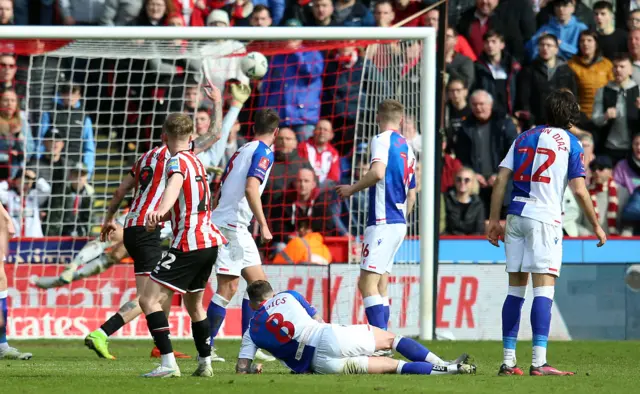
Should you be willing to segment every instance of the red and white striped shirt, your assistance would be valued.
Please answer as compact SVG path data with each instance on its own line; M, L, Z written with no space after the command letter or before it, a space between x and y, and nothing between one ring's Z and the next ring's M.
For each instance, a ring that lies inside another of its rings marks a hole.
M328 179L336 182L340 182L340 170L339 155L336 149L329 143L327 143L322 151L318 150L312 137L307 141L299 144L298 149L300 157L307 158L313 168L320 183L322 183Z
M136 180L134 199L129 212L125 220L124 227L145 226L145 220L147 213L156 210L159 204L166 185L165 172L165 165L171 157L170 153L166 145L152 149L141 156L134 165L130 173Z
M169 159L166 166L167 176L168 180L173 174L181 174L184 179L179 196L171 210L171 221L174 238L170 247L183 251L192 251L217 246L221 246L227 243L226 239L211 221L211 194L204 166L192 151L181 151Z

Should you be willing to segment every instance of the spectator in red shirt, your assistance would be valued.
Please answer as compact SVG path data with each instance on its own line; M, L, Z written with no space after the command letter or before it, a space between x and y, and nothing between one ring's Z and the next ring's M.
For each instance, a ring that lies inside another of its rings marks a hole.
M325 186L327 181L339 182L340 178L340 170L339 155L337 151L330 142L334 136L332 125L330 121L323 119L316 124L313 137L306 141L299 144L298 149L299 155L304 158L308 159L315 172L321 186Z
M455 53L466 56L474 62L478 59L466 38L463 36L458 34L450 23L449 28L453 30L456 38L454 49ZM423 16L424 26L429 27L433 27L437 32L439 25L439 9L434 9L429 11Z
M394 25L400 22L422 10L424 7L423 3L417 1L407 0L395 0L394 5L395 18L393 22ZM402 25L404 27L414 27L421 26L422 18L417 17Z

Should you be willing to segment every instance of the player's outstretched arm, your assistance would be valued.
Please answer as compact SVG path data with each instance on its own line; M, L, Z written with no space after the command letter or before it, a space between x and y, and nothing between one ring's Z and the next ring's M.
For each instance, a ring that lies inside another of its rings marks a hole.
M114 222L114 217L118 210L122 201L125 197L135 186L135 179L129 172L119 186L109 204L107 212L105 216L101 231L101 235L100 237L103 242L107 241L111 233L116 230L116 226Z
M499 246L498 241L504 237L504 230L502 226L499 222L500 218L500 214L504 200L504 196L508 182L511 178L512 172L509 168L501 167L500 168L494 184L491 199L489 225L487 231L487 238L492 245Z
M272 241L273 237L269 229L267 221L262 206L259 188L260 186L260 180L255 177L249 177L246 182L245 191L245 197L246 197L250 208L260 228L261 236L263 242L267 242Z
M581 177L570 179L569 186L575 197L577 202L589 221L593 228L595 233L599 240L598 247L601 247L607 240L606 234L600 225L589 193L587 189L585 179Z
M349 197L354 194L358 192L374 185L378 182L383 179L386 171L386 164L380 161L375 161L371 166L370 170L359 181L352 185L342 185L336 186L336 191L340 197L345 198Z
M220 139L220 134L222 126L222 96L220 91L211 81L207 80L208 85L205 89L206 94L209 99L211 99L214 104L214 118L210 125L207 133L197 138L193 142L193 150L196 155L208 149Z

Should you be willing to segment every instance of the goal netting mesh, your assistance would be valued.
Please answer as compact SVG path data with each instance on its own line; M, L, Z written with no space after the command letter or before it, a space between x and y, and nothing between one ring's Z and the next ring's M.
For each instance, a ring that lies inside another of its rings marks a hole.
M297 289L321 310L326 321L349 324L367 321L357 287L359 256L366 218L368 192L364 191L345 202L334 193L335 184L357 181L368 169L369 141L377 132L375 108L385 98L399 99L406 107L405 136L420 157L420 87L421 41L251 41L158 41L140 40L15 41L2 43L2 51L17 63L13 83L2 91L0 126L5 141L1 167L0 198L18 227L6 265L12 314L8 328L11 336L21 338L48 337L81 337L96 328L125 302L135 297L135 284L130 259L125 259L101 274L45 291L34 286L35 278L58 275L88 241L96 237L110 198L138 155L160 143L161 124L172 111L193 114L197 131L208 129L213 107L203 93L203 68L224 94L224 115L230 132L213 167L222 168L238 146L251 139L253 112L267 106L278 110L283 121L281 129L288 128L276 143L276 162L262 199L275 240L269 245L261 245L267 275L277 290ZM390 328L399 333L418 334L419 292L418 206L410 218L408 235L397 256L389 287L392 310ZM298 221L307 217L313 230L321 233L334 261L331 265L271 264L275 255L295 234ZM241 57L255 50L267 56L270 70L261 81L250 81L240 70ZM311 148L301 149L303 141L314 136L314 127L322 118L329 121L333 135L329 154ZM240 306L244 282L231 304L221 336L240 336ZM190 337L190 326L186 311L174 307L170 319L173 337ZM233 99L229 87L233 83L250 83L252 94L239 111L229 107ZM310 198L305 200L298 174L302 167L312 168L316 174ZM149 337L143 317L124 328L115 337ZM213 277L204 299L208 302L216 285ZM212 189L219 186L212 167ZM12 93L18 98L14 105L10 99Z

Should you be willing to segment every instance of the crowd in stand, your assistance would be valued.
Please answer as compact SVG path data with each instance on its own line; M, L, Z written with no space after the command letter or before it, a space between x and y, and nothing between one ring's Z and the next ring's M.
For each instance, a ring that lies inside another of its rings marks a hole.
M249 44L231 40L213 41L200 46L200 60L139 59L58 59L54 66L45 56L0 55L0 180L0 200L14 213L26 212L20 198L29 198L30 214L37 225L22 236L88 235L93 191L89 183L96 170L96 136L102 126L122 140L122 153L137 154L150 145L131 141L158 140L160 124L171 110L192 113L201 134L211 122L211 104L202 99L199 69L210 68L214 83L224 91L228 110L232 99L229 87L237 83L251 85L252 94L237 113L224 151L225 159L217 165L222 168L238 146L251 137L252 112L262 107L277 108L283 121L275 146L275 162L263 199L279 251L296 235L303 237L361 235L360 224L348 211L366 211L366 194L354 195L351 208L336 197L332 186L361 176L368 170L366 141L353 145L360 96L370 94L360 81L381 72L382 65L356 45L320 50L292 38L277 52L269 53L269 72L261 82L251 81L240 71L239 58L222 56L246 50ZM571 130L584 144L589 186L601 221L610 234L632 235L640 232L640 1L534 0L449 0L444 49L446 94L442 173L441 233L451 235L482 235L498 165L519 133L545 123L544 99L554 89L568 89L578 97L582 113L581 121ZM437 29L441 15L437 8L406 21L411 16L433 4L432 0L67 0L0 0L0 24L146 26L240 26L267 27L342 26L429 26ZM565 233L571 236L592 234L569 191L565 197ZM407 61L394 77L403 84L419 83L417 48L409 47L403 57ZM420 154L419 125L407 117L403 132L414 150ZM40 83L26 87L23 77L29 73ZM30 91L30 103L20 102ZM179 52L184 43L172 43ZM147 50L155 44L140 42Z

